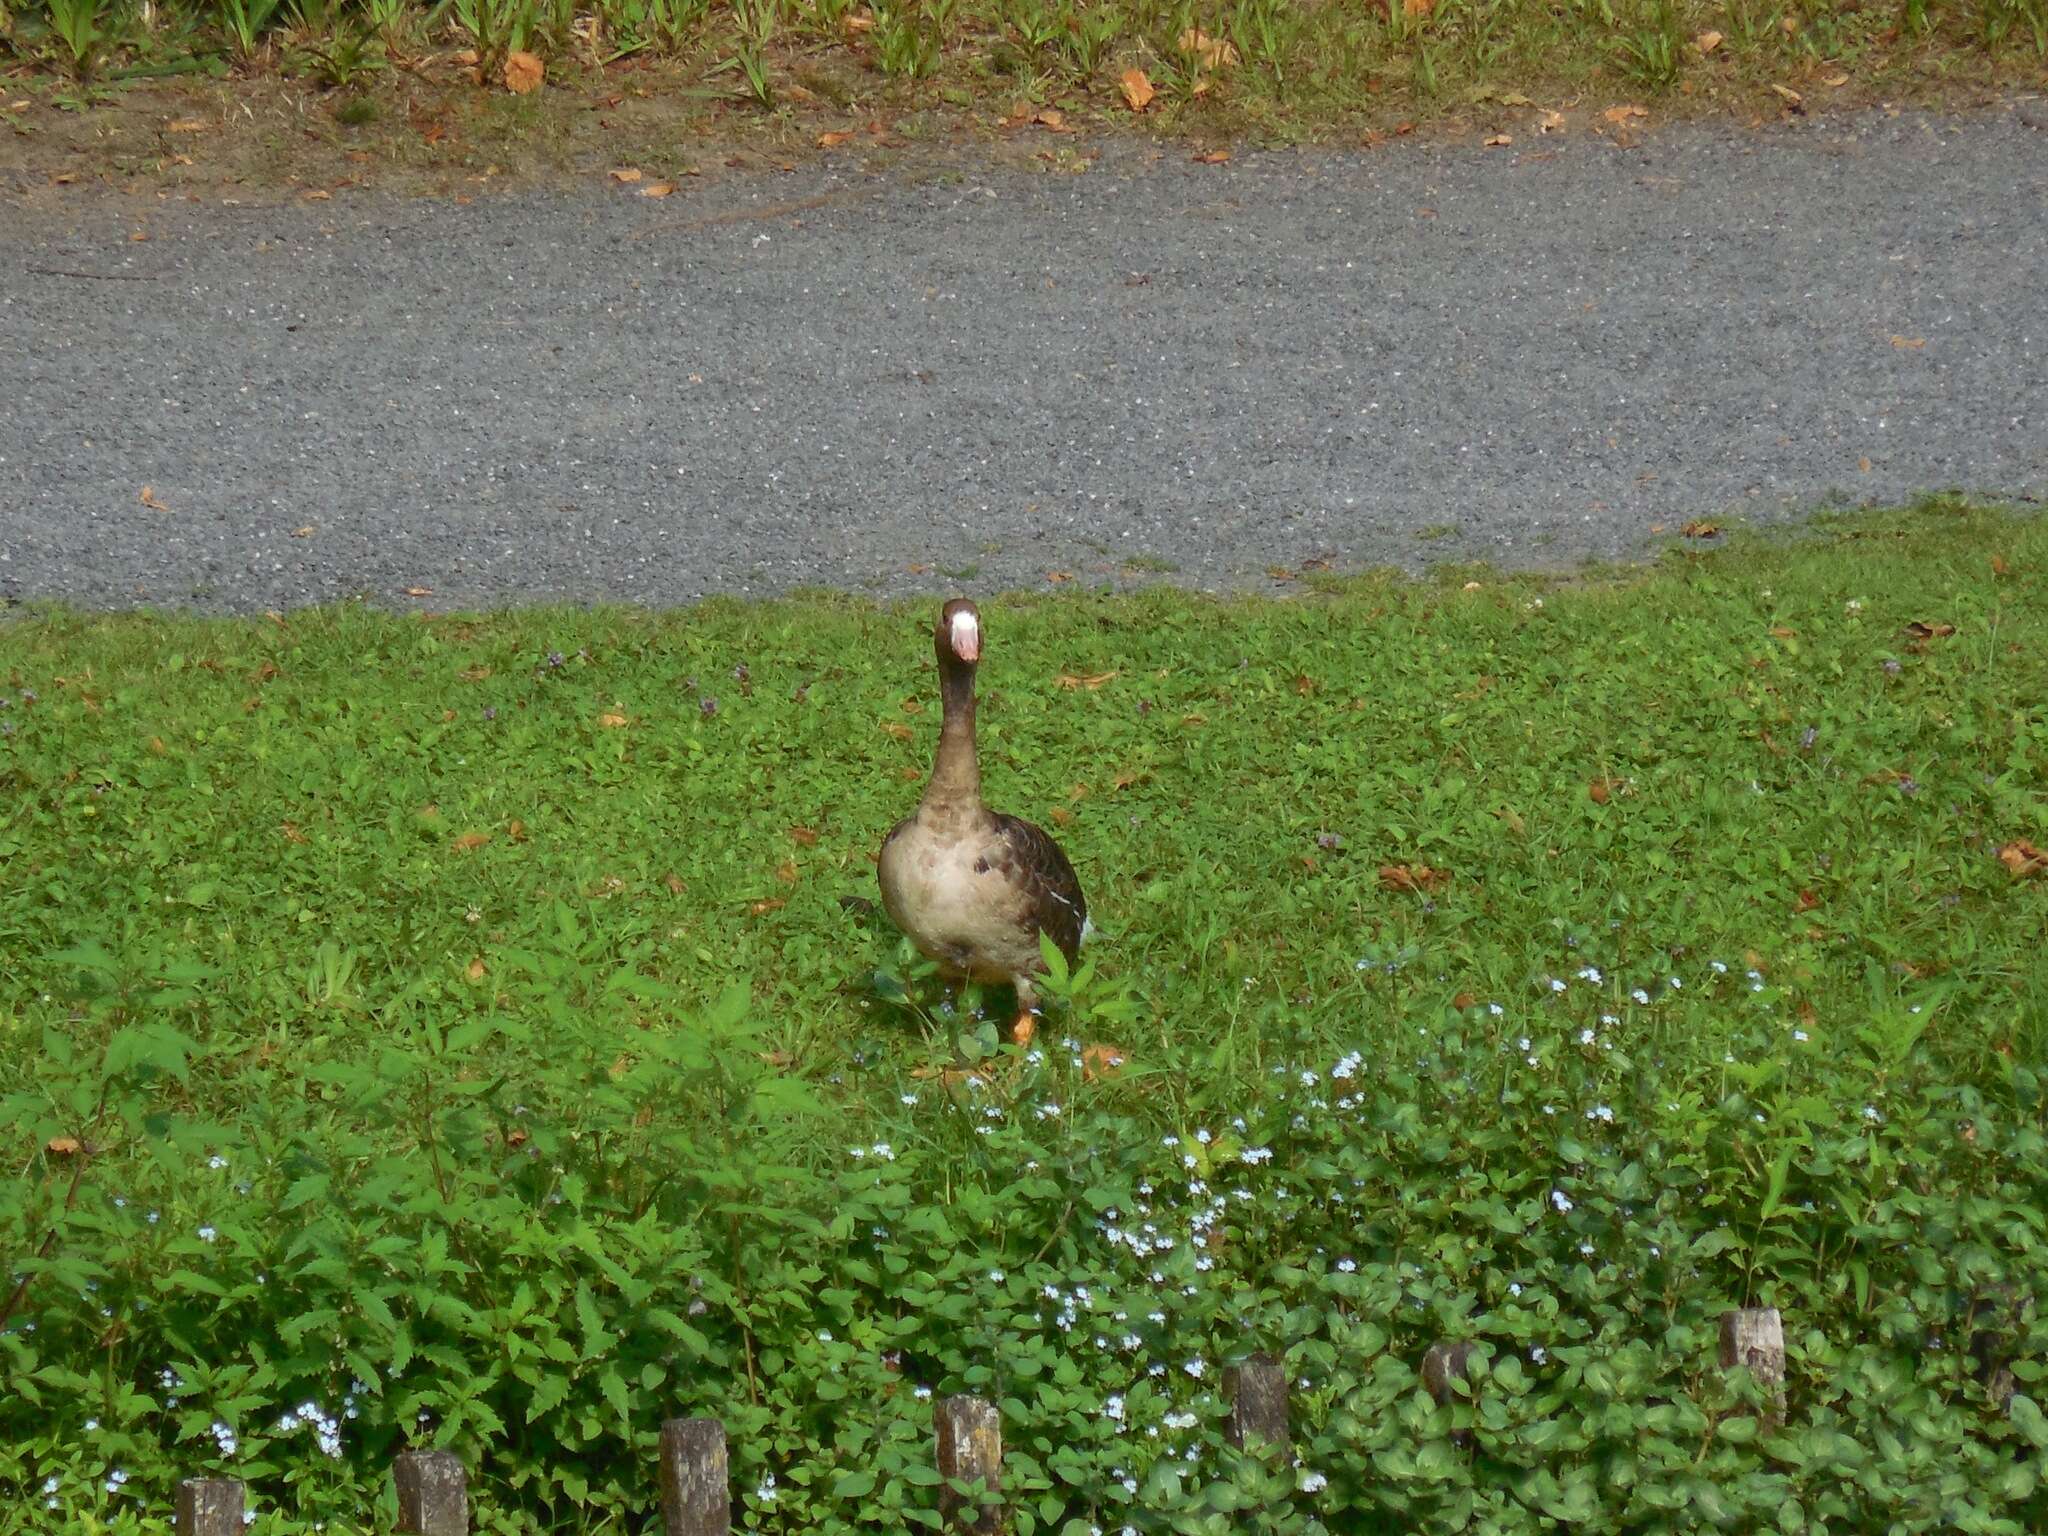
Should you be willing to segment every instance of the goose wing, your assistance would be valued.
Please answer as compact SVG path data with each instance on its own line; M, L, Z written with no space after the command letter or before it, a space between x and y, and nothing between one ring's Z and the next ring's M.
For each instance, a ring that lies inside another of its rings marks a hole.
M1074 867L1055 840L1039 826L1014 816L998 814L995 818L1001 872L1022 898L1024 920L1049 937L1070 962L1077 956L1087 915L1085 899Z

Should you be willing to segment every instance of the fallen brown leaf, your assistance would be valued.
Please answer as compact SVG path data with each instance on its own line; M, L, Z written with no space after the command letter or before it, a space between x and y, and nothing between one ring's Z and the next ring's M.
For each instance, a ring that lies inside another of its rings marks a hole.
M141 505L156 511L170 511L171 509L157 498L151 485L145 485L141 489L138 499Z
M598 723L601 727L614 729L624 727L629 724L629 717L613 710L599 714Z
M610 180L622 184L630 184L637 183L642 180L643 172L638 168L632 167L614 168L609 173Z
M776 876L779 882L788 885L796 884L799 874L798 865L792 860L786 859L776 867Z
M783 898L768 898L751 902L748 908L749 915L756 917L762 916L779 909L786 905Z
M1860 473L1870 473L1872 469L1872 462L1867 456L1858 458L1858 467Z
M843 23L843 29L849 38L874 30L875 18L871 11L863 10L847 15Z
M675 895L682 895L687 888L686 882L672 872L664 877L663 883L670 892Z
M1084 1081L1097 1081L1112 1078L1120 1074L1128 1065L1128 1055L1121 1048L1103 1043L1088 1043L1081 1051Z
M1054 570L1046 573L1047 582L1058 584L1073 581L1072 573L1062 570Z
M1613 124L1623 124L1633 118L1644 118L1648 116L1647 108L1637 104L1621 104L1607 109L1601 114L1604 120Z
M491 834L479 832L469 832L456 837L451 844L451 851L463 853L472 852L488 844L491 840Z
M1707 30L1697 35L1693 40L1695 48L1702 55L1709 55L1719 49L1724 40L1723 33L1713 30Z
M1625 787L1626 780L1613 777L1596 777L1590 781L1588 789L1589 798L1596 804L1604 805L1609 803L1613 795Z
M502 78L505 88L513 94L524 95L534 92L542 85L546 68L538 56L530 52L518 50L507 54L502 71Z
M49 1139L45 1146L46 1153L52 1156L65 1157L77 1155L83 1150L83 1144L78 1138L70 1136L57 1136Z
M1064 806L1052 808L1049 814L1051 819L1059 826L1063 828L1071 825L1075 819L1074 814Z
M1058 685L1065 690L1097 690L1119 674L1120 668L1097 674L1078 675L1062 673L1058 679Z
M1499 133L1484 139L1484 147L1504 147L1512 145L1513 141L1512 136L1504 133Z
M1803 98L1799 92L1789 87L1775 83L1769 88L1792 106L1800 106L1803 102ZM1786 18L1787 22L1792 19Z
M465 973L468 979L473 982L483 979L487 973L487 967L481 957L475 957L469 962Z
M1120 80L1120 92L1128 107L1135 112L1143 112L1157 94L1155 88L1144 71L1135 67L1125 71Z
M1838 88L1849 83L1850 77L1846 72L1837 72L1823 78L1821 83L1825 86L1832 88Z
M1892 334L1889 339L1892 346L1897 349L1904 350L1919 350L1924 348L1926 343L1924 338L1911 338L1897 334Z
M1196 153L1192 158L1195 163L1214 165L1228 163L1231 158L1231 152L1223 149L1215 149Z
M405 595L416 598L422 598L434 595L432 588L421 586L409 586L403 590Z
M1546 111L1539 121L1539 133L1550 134L1564 131L1567 125L1565 115L1559 111Z
M303 844L307 842L307 837L298 823L290 820L284 820L280 825L280 832L286 841L293 844Z
M525 823L520 818L513 818L507 823L506 832L509 839L516 843L522 843L528 840L528 830Z
M1379 881L1386 890L1398 892L1430 893L1438 890L1451 879L1450 872L1429 867L1425 864L1418 863L1413 865L1393 865L1381 866L1378 872Z
M1683 525L1681 532L1683 537L1694 539L1705 539L1717 537L1722 532L1719 525L1710 521L1694 520Z
M2038 876L2048 872L2048 854L2025 839L2017 839L2000 847L1997 851L1997 857L2015 879Z
M299 538L310 538L317 532L315 525L308 524L292 530L292 537Z
M817 147L823 149L837 148L852 141L854 134L849 131L838 130L820 133L815 142Z
M1402 0L1402 13L1408 20L1419 20L1427 17L1435 8L1436 0Z
M884 732L901 741L908 741L912 739L914 734L910 727L896 721L883 721L880 727Z
M1178 37L1177 45L1180 52L1198 59L1203 69L1215 70L1235 65L1239 60L1238 50L1226 39L1213 38L1198 27L1189 27Z
M1934 639L1947 637L1955 633L1955 625L1945 622L1912 621L1903 626L1902 633L1919 648L1924 648L1925 642Z
M1805 912L1813 910L1821 905L1820 898L1812 889L1803 888L1798 891L1795 903L1795 912Z
M1054 108L1045 108L1037 111L1030 117L1033 123L1055 133L1068 133L1073 131L1067 123L1064 112Z
M638 195L644 198L666 198L676 190L676 183L665 180L647 184L640 189Z
M313 189L300 194L303 201L327 201L332 199L331 191L324 189Z

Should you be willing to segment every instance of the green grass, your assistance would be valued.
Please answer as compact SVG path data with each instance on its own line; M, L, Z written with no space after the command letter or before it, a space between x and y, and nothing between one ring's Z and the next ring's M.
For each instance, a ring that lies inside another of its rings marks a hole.
M1285 601L1148 593L988 601L981 724L991 801L1054 827L1077 862L1103 934L1024 1057L948 1002L873 910L875 846L916 797L937 724L926 611L817 596L688 610L411 617L347 608L248 622L38 613L0 627L0 1147L0 1273L25 1282L0 1328L0 1532L157 1529L173 1478L216 1469L250 1480L265 1530L389 1528L383 1465L413 1436L465 1455L484 1531L642 1530L657 1421L698 1411L726 1420L744 1528L897 1531L933 1520L927 1388L1000 1402L1017 1531L2026 1531L2048 1524L2042 1413L2048 880L2010 875L1996 850L2048 838L2048 524L1934 504L1583 580L1353 581ZM1301 1469L1276 1478L1221 1442L1219 1370L1255 1346L1286 1355ZM1760 1434L1740 1381L1711 1370L1718 1315L1744 1303L1784 1308L1790 1359L1785 1426ZM1416 1391L1416 1363L1443 1336L1483 1346L1474 1400L1437 1409ZM280 1415L351 1400L336 1458ZM1076 1065L1085 1045L1114 1044L1129 1064L1104 1081Z
M1892 101L1914 92L2033 84L2048 53L2048 0L1563 0L1396 0L1396 4L1241 0L1203 7L1184 0L933 0L873 7L840 0L466 0L331 0L289 7L272 0L168 0L145 16L133 0L35 0L0 12L0 44L28 63L82 79L162 73L167 67L271 71L338 86L387 70L454 81L464 71L499 89L509 53L530 49L564 79L605 95L623 78L634 90L716 88L733 101L770 113L809 103L858 114L944 104L1002 115L1021 102L1125 116L1125 72L1142 71L1155 92L1145 110L1169 125L1285 138L1397 117L1544 104L1595 107L1642 95L1782 107L1772 85L1830 100ZM641 76L643 65L677 72Z

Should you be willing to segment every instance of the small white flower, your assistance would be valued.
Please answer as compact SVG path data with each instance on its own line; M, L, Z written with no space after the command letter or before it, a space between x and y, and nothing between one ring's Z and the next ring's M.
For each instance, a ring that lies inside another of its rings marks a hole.
M1578 1040L1581 1045L1592 1045L1595 1040L1595 1031L1590 1027L1586 1027L1581 1030Z
M225 1169L228 1165L227 1159L219 1154L209 1156L208 1163L209 1169L216 1170Z
M1202 1378L1206 1369L1206 1364L1199 1356L1186 1361L1182 1368L1191 1378L1198 1380Z
M1809 1038L1808 1033L1802 1029L1795 1029L1793 1032L1793 1038L1798 1042L1806 1042Z
M778 1494L775 1476L771 1473L767 1473L755 1490L757 1500L763 1503L772 1503L776 1501Z
M1639 1005L1647 1005L1650 1000L1647 991L1641 988L1632 989L1631 996Z
M900 1096L900 1102L906 1106L915 1106L919 1101L918 1095L914 1093L905 1093Z
M1561 979L1553 978L1549 982L1550 990L1554 993L1563 993L1567 988L1567 983Z
M1560 1189L1553 1189L1550 1198L1557 1211L1561 1213L1567 1213L1574 1208L1572 1200Z
M929 1399L932 1395L932 1387L925 1385L918 1385L913 1390L914 1397L920 1401Z
M1355 1261L1348 1257L1338 1260L1336 1267L1339 1272L1348 1274L1355 1272L1357 1267Z
M871 1155L879 1159L887 1161L893 1161L895 1156L892 1146L887 1143L879 1143L873 1145L869 1150Z
M1539 1345L1532 1345L1530 1351L1530 1357L1533 1363L1542 1364L1546 1362L1547 1356L1545 1349Z
M1504 1009L1502 1005L1497 1002L1492 1002L1487 1005L1489 1014L1495 1017L1499 1017L1504 1015Z
M1269 1148L1261 1147L1243 1149L1239 1155L1240 1161L1249 1164L1258 1164L1271 1161L1273 1154Z
M991 1283L1000 1284L1006 1280L1006 1275L1004 1271L1000 1269L994 1269L989 1272L988 1278Z
M1327 1487L1327 1478L1323 1473L1303 1470L1299 1475L1298 1486L1299 1491L1313 1494L1321 1491Z
M197 1235L203 1242L212 1243L217 1239L217 1230L209 1224L197 1228Z

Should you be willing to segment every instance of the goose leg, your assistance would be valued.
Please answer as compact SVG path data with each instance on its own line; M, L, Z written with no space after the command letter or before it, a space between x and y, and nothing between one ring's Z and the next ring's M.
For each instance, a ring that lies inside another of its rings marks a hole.
M1021 1048L1029 1046L1035 1036L1038 1011L1035 990L1027 979L1016 978L1015 985L1018 1012L1010 1031L1012 1041Z

